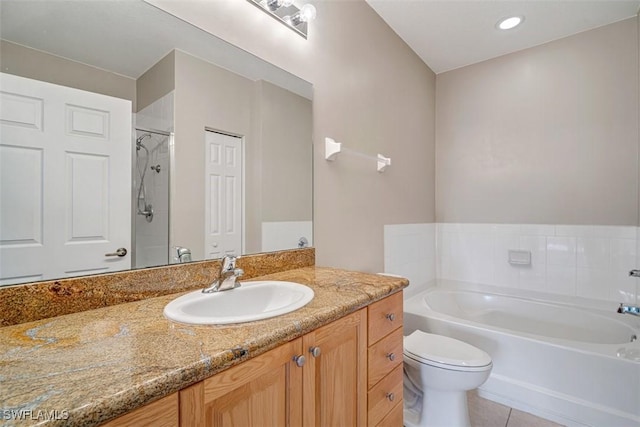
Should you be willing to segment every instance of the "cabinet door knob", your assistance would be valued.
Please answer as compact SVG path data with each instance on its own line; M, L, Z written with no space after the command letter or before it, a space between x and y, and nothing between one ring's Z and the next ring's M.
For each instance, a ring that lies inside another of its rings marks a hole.
M393 402L395 399L395 394L392 392L390 392L386 394L386 398L390 401Z
M388 315L387 313L385 317L390 321L393 322L395 319L395 314L393 313L389 313Z
M386 356L390 361L394 361L396 357L394 353L392 351L390 354L389 352Z
M297 355L293 357L293 361L295 362L298 367L302 367L305 365L306 361L306 359L304 355Z
M313 357L317 358L318 357L321 355L321 351L320 347L315 346L309 348L309 351Z

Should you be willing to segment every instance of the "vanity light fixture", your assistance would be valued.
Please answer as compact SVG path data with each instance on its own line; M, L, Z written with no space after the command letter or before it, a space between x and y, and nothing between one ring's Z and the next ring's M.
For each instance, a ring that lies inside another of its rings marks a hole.
M502 19L497 22L496 27L500 30L509 30L514 28L518 26L524 21L524 17L522 16L510 16L512 17L507 17Z
M267 0L266 5L267 3L267 6L270 11L274 11L280 8L281 7L289 7L293 5L293 0Z
M277 20L283 23L306 39L307 35L308 27L307 23L316 18L316 10L314 6L310 4L306 4L299 8L292 4L294 0L247 0L251 3L270 15Z

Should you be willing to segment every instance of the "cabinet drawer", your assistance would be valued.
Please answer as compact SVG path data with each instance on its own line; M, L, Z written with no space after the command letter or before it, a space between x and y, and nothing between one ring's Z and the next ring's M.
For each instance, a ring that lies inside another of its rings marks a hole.
M403 376L402 365L398 365L394 370L371 389L368 394L368 425L377 425L393 408L399 404L402 406L403 380ZM397 426L402 424L402 416L400 422Z
M370 346L384 337L392 331L401 326L403 322L403 295L401 291L382 300L370 305L368 309L368 341Z
M397 366L402 364L403 358L403 341L402 328L396 330L368 349L368 390L372 387L393 369Z
M399 402L387 415L380 423L375 426L377 427L403 427L403 403Z

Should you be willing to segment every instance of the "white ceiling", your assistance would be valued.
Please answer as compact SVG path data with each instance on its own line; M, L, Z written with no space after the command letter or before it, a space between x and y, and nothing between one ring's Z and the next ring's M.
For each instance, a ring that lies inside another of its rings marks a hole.
M266 80L307 98L312 99L312 86L307 82L271 64L161 10L140 0L0 0L0 38L8 41L136 79L173 49L178 49L253 80Z
M640 8L640 0L532 0L526 1L506 0L365 0L421 58L436 74L465 66L544 43L635 16ZM525 16L524 23L512 30L498 31L494 25L502 18L515 15Z
M90 1L56 0L0 0L0 37L27 46L136 78L172 49L177 48L251 78L263 78L309 98L308 83L283 81L279 74L284 72L269 64L263 64L250 54L234 49L230 45L139 0L117 1L94 0ZM537 45L634 16L640 7L640 0L366 0L373 8L434 72L439 73ZM505 32L496 30L495 25L500 18L512 15L525 15L525 21L520 27Z

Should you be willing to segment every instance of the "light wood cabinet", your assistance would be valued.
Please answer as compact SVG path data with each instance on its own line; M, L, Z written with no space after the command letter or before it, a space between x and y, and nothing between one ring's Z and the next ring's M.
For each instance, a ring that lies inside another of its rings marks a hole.
M403 296L401 291L373 304L368 307L368 420L370 426L402 426L403 395L403 376L402 372L403 350L403 337L402 333L403 313Z
M304 426L365 426L367 414L366 401L367 368L366 361L367 347L366 308L309 333L303 337L303 347L309 356L308 361L303 370L303 381L304 385L303 422Z
M335 426L340 425L365 426L367 413L366 402L366 383L367 379L366 358L366 308L316 330L302 337L220 373L180 391L180 425L185 426Z
M177 392L128 413L104 424L103 427L136 427L143 426L166 427L175 427L179 426L179 397Z
M403 340L402 329L396 329L384 338L369 347L368 356L368 388L372 387L385 377L394 368L402 364L403 358Z
M372 304L368 308L368 339L369 345L376 343L382 338L403 325L403 292L398 292Z
M302 339L300 338L240 364L180 391L180 425L197 427L240 426L264 425L277 426L297 426L302 424L302 368L297 365L293 357L302 354Z
M369 425L375 426L379 424L384 417L398 405L402 395L403 383L402 385L403 375L402 367L400 364L391 372L369 390L368 397ZM393 399L389 398L394 395Z
M376 427L403 427L403 406L402 402L394 406L394 408L390 410L380 423L376 424Z

